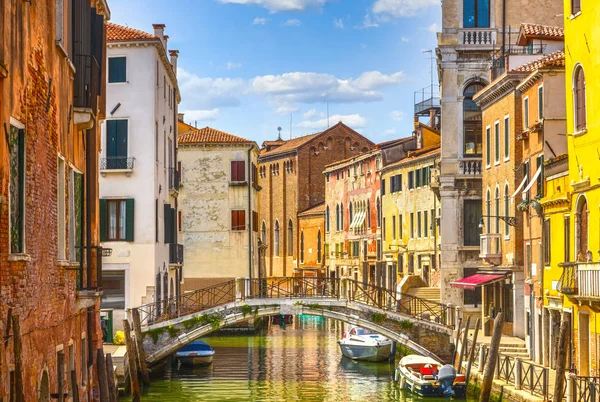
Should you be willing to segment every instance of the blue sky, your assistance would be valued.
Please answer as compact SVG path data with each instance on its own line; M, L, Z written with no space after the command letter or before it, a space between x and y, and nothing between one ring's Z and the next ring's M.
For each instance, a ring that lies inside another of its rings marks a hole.
M166 23L165 33L169 36L168 48L180 50L178 78L182 97L180 109L188 123L217 128L259 142L276 138L278 125L283 128L282 137L289 138L291 113L293 137L327 129L327 102L329 106L330 125L341 120L375 142L408 136L412 132L413 92L430 85L430 59L425 50L434 49L441 19L441 2L436 0L140 0L111 0L112 22L151 32L153 23Z

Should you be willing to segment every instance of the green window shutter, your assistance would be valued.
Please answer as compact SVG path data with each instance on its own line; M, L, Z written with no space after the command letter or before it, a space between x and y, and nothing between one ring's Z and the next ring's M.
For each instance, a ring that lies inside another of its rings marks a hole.
M126 202L126 241L130 242L134 241L134 199L127 199Z
M106 200L104 199L100 199L100 226L100 241L103 242L107 240L107 213Z
M164 204L163 208L164 214L164 218L163 220L164 224L163 228L164 236L164 243L167 244L173 243L172 234L173 236L172 223L173 219L172 212L173 211L170 204Z

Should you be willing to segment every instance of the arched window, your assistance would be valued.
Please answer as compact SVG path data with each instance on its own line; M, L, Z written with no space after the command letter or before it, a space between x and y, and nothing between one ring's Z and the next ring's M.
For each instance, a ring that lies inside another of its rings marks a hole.
M495 229L496 229L495 233L500 233L500 221L499 216L501 216L500 205L500 190L498 186L497 185L495 192L495 199L496 225Z
M321 232L319 229L317 239L317 262L320 263L321 263L322 253L322 245Z
M340 231L340 210L339 205L340 204L336 205L336 231Z
M463 27L468 28L486 28L490 26L490 0L464 0L463 5Z
M263 244L266 244L266 235L267 237L266 230L266 223L263 219L261 230L261 240Z
M293 243L294 245L293 238L293 224L291 218L288 223L287 243L287 252L288 256L293 256Z
M349 205L349 222L352 223L353 217L353 205L351 202Z
M575 68L573 88L574 96L574 113L575 125L576 131L580 131L584 130L587 126L586 117L586 88L584 72L582 67L579 65Z
M588 213L587 202L585 197L581 196L578 201L576 218L577 226L576 230L577 242L577 261L586 261L586 257L588 250Z
M509 189L508 184L505 185L504 194L504 216L508 217L510 214ZM509 236L510 234L510 227L507 221L505 221L504 228L504 232L505 236Z
M274 246L273 248L275 257L280 255L280 230L279 223L276 219L274 229Z
M466 87L463 94L463 125L464 155L475 156L482 156L482 119L481 110L477 104L473 101L473 96L482 89L484 85L480 83L472 83Z
M381 227L381 213L380 202L379 198L377 198L376 203L376 214L377 226L378 228Z
M330 231L330 209L328 205L326 208L325 225L325 229L326 233L329 233Z
M340 230L343 231L344 231L344 205L342 202L340 209Z
M370 201L367 201L367 214L366 218L367 226L367 230L370 231L371 229L371 220L370 205Z
M486 199L486 208L487 222L486 231L487 233L491 233L491 217L490 219L491 213L491 194L489 189L487 190Z
M301 232L300 237L300 263L304 263L304 234L305 233Z

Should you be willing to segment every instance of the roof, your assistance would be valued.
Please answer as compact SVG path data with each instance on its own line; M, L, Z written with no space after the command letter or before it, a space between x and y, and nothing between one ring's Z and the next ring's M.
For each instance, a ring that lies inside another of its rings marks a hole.
M216 143L220 144L225 143L231 143L250 144L254 142L238 136L237 136L209 127L205 127L200 129L190 129L179 134L178 139L178 144L195 144Z
M328 170L331 168L335 167L340 168L344 165L350 162L355 162L366 159L380 152L379 148L375 148L365 153L357 155L341 160L332 163L325 166L324 170Z
M297 216L304 216L322 214L325 212L325 202L323 202L305 210L300 212Z
M106 37L108 42L121 42L134 41L147 40L145 41L159 40L159 38L152 34L136 29L108 22L106 25L107 29L106 33Z
M517 39L517 44L522 46L526 44L526 39L531 38L538 38L550 40L564 40L564 29L560 27L552 26L548 26L536 24L526 23L522 23L521 26L518 41Z
M409 151L409 156L406 157L398 161L389 164L382 169L387 171L389 169L405 163L413 161L421 158L425 158L433 155L441 153L441 145L435 145L435 146L413 151Z
M510 71L510 73L530 73L543 68L560 67L565 67L565 55L564 50L561 50L551 53L533 61L520 66Z

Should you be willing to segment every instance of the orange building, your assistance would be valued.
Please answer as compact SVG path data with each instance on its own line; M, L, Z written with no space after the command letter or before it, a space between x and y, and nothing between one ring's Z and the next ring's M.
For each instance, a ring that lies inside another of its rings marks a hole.
M299 244L299 264L294 273L295 276L325 276L324 264L325 208L325 202L303 211L298 214L298 219L300 235Z

